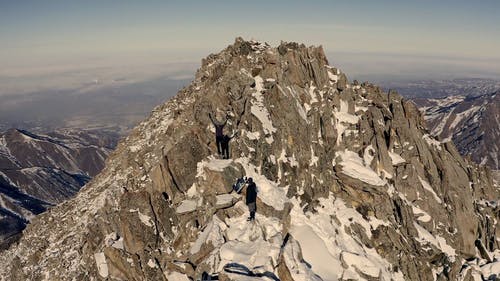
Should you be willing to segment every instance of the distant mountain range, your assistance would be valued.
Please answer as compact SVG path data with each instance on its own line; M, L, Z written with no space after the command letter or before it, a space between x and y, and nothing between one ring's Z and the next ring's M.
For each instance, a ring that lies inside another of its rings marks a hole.
M437 99L423 99L425 98L414 99L414 101L420 108L424 112L428 127L432 135L437 137L444 142L449 141L453 141L462 155L470 156L475 162L486 165L496 170L500 169L499 139L500 137L500 91L492 93L479 95L480 94L471 95L467 96L461 95Z
M74 131L70 130L54 132L44 135L34 134L24 130L10 129L0 135L0 248L11 242L34 216L44 211L49 207L66 200L76 194L83 185L100 172L108 155L116 145L119 137L116 133L101 131Z
M382 87L388 90L390 89L395 90L400 94L406 97L413 98L439 98L459 95L464 96L479 96L492 93L500 89L500 81L498 80L477 78L461 78L463 79L441 80L427 80L405 81L399 81L385 82L381 83Z

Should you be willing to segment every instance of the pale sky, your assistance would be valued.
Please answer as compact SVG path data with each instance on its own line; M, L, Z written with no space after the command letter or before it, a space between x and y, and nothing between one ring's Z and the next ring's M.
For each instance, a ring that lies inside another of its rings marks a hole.
M500 0L465 1L461 0L377 1L263 1L259 0L249 1L226 0L222 1L163 1L91 0L80 1L62 0L27 1L0 0L0 77L14 77L28 73L52 73L56 70L77 69L81 68L141 66L175 63L199 63L201 58L224 48L238 36L278 44L280 40L300 42L309 45L322 45L331 61L355 76L417 74L439 72L461 75L500 77Z

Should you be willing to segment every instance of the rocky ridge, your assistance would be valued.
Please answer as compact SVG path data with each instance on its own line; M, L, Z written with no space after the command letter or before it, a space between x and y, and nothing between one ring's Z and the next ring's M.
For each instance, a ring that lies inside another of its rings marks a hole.
M377 87L368 83L349 83L345 74L329 65L321 47L308 47L295 43L283 43L274 48L266 44L239 39L221 52L204 58L194 81L171 100L155 109L149 118L134 129L110 157L105 168L74 198L37 217L24 232L21 242L0 256L0 276L6 280L196 280L204 270L223 280L472 280L494 276L499 266L498 189L487 171L462 158L452 143L441 143L426 132L424 121L416 106L394 92L384 93ZM231 160L213 158L216 151L208 111L229 116L227 131L237 130L240 135L231 142ZM246 223L247 212L240 196L231 192L231 184L240 176L252 176L259 187L256 223Z

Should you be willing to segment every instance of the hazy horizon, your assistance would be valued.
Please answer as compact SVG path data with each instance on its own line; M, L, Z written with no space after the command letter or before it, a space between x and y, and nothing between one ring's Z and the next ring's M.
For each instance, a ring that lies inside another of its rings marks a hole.
M360 1L346 3L337 1L278 1L269 3L264 1L240 2L228 1L185 1L178 3L163 1L138 2L134 1L50 1L0 1L0 82L3 86L0 94L12 94L59 86L63 88L102 79L128 77L150 79L158 76L179 75L185 78L193 75L201 60L209 54L218 52L233 42L236 37L241 36L246 39L254 39L276 45L282 40L299 42L308 45L322 45L332 65L339 67L353 79L380 81L387 80L442 78L500 78L500 21L497 16L500 6L499 1L482 1L477 3L468 1L418 1L413 2L391 1Z

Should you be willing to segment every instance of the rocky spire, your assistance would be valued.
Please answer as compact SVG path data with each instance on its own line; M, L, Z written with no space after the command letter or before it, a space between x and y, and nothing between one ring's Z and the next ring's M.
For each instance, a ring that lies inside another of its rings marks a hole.
M322 48L283 42L275 48L263 43L236 38L235 43L203 60L194 81L171 100L160 106L123 141L107 162L105 169L86 186L76 198L54 208L39 217L27 228L19 244L1 255L0 274L9 280L99 279L142 280L196 280L204 271L219 276L219 280L237 280L247 278L278 280L454 280L477 276L487 259L478 254L475 244L481 244L488 255L498 256L498 212L495 201L499 194L488 173L461 158L451 143L442 144L428 134L418 109L395 92L385 93L370 83L349 83L345 73L329 65ZM226 132L239 131L238 137L231 141L231 160L217 159L213 128L207 113L229 115ZM231 192L231 185L240 176L251 176L259 186L256 223L246 223L247 210L240 195ZM477 263L466 263L475 258Z

